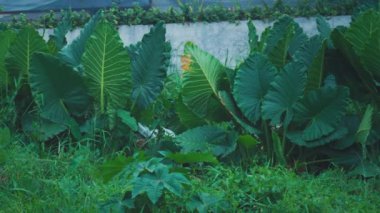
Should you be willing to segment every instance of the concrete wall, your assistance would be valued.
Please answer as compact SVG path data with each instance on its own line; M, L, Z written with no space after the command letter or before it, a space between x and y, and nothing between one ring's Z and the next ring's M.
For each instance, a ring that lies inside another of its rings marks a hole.
M191 41L198 45L205 50L215 56L223 62L227 61L227 65L232 67L247 57L249 49L248 44L248 34L247 21L242 21L236 24L227 22L211 23L170 24L166 24L167 32L167 39L171 42L173 50L173 62L178 69L180 61L179 57L183 52L183 46L187 41ZM120 26L119 32L125 45L133 44L141 40L144 34L148 32L151 26L143 25L138 25L134 26ZM315 18L296 18L295 21L299 24L310 37L318 33ZM346 26L350 24L351 18L350 16L339 16L330 18L328 21L333 28L340 25ZM273 22L261 21L253 21L260 35L265 28L273 24ZM66 37L69 43L79 35L80 29L76 29L68 34ZM44 38L47 39L52 32L51 30L47 30L44 34Z

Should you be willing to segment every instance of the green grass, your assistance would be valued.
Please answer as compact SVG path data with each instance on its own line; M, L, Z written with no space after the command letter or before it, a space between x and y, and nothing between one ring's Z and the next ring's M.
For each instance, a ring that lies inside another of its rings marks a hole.
M106 184L102 183L96 176L98 163L101 159L95 152L91 151L86 147L80 147L64 152L59 155L50 155L40 159L33 145L25 146L13 145L8 151L8 158L5 164L0 167L0 199L1 211L6 212L93 212L97 210L99 202L109 199L110 195L116 194L121 192L123 187L121 182L114 181Z
M252 162L252 165L247 171L238 166L223 165L192 168L188 176L192 183L187 189L183 197L179 197L166 193L163 201L152 211L159 212L173 212L186 211L186 206L191 206L198 194L207 194L210 204L204 203L210 210L226 212L349 212L376 212L380 207L380 181L376 179L365 180L349 177L341 170L328 170L318 176L307 174L297 174L291 170L279 167L260 166ZM38 154L36 147L32 145L24 145L14 144L6 148L7 157L5 162L0 165L0 212L99 212L99 206L103 203L110 200L116 195L120 195L128 189L128 181L115 179L106 184L97 176L99 165L104 161L104 156L100 156L97 151L92 150L85 146L70 148L59 154L51 154L41 158Z
M365 181L360 179L352 178L348 177L343 171L335 170L329 170L317 176L306 174L298 175L294 172L284 168L278 167L257 166L253 165L247 172L238 167L233 168L222 166L205 168L209 171L199 179L193 179L193 190L216 193L214 194L222 196L225 202L229 202L232 211L238 209L243 212L252 211L291 212L377 212L380 207L380 181L375 179Z

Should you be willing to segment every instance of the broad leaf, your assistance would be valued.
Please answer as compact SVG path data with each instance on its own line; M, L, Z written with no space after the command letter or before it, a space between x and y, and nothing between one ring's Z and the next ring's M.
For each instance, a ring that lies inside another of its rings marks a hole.
M299 24L295 22L293 22L294 30L295 35L293 37L289 45L288 51L291 56L293 57L296 52L304 45L308 42L309 38L305 33L303 30L303 28L299 26Z
M364 48L364 52L362 56L361 57L361 62L362 62L365 69L374 76L376 81L379 82L380 80L380 31L379 29L375 35L371 38Z
M183 78L183 91L182 95L184 103L197 115L203 118L221 108L222 107L217 96L225 74L223 65L214 57L201 49L192 43L187 43L185 46L184 57L182 58Z
M240 126L246 131L251 134L256 134L256 135L260 133L260 131L251 126L248 121L247 121L239 110L238 107L235 102L234 99L231 94L225 91L221 91L219 92L219 96L220 98L222 103L231 115Z
M271 82L274 80L277 70L265 56L255 53L257 54L253 54L240 66L236 76L235 81L233 92L236 102L239 107L248 120L254 123L261 119L261 108L262 102L270 87Z
M123 169L133 161L133 157L128 157L128 158L123 155L120 155L115 158L111 160L106 161L103 165L100 166L99 170L99 174L102 178L104 182L108 182L109 181L114 177L120 173Z
M188 128L191 128L203 125L207 124L206 123L204 119L200 118L196 115L183 103L182 98L181 96L179 99L177 99L175 107L176 113L178 116L182 124Z
M271 123L275 125L283 123L286 127L290 123L293 118L294 114L294 107L297 102L303 95L306 81L306 69L304 65L296 62L292 62L286 66L282 72L275 78L274 82L272 82L271 87L267 94L264 96L264 100L262 106L263 118L267 120L271 120Z
M135 118L131 116L131 113L127 111L123 110L118 110L117 113L118 117L120 118L122 122L132 129L133 131L137 131L138 129L138 124Z
M342 87L330 88L332 87L327 87L316 90L310 92L294 107L295 111L295 116L294 121L303 123L301 124L306 127L303 132L302 139L308 141L317 139L327 135L331 133L336 129L345 113L348 102L349 94L348 88Z
M331 144L331 147L338 150L343 150L348 148L354 144L356 140L355 139L356 134L359 126L360 124L360 120L359 116L353 115L346 115L342 120L340 126L344 126L347 129L348 133L342 138L336 141L335 143Z
M367 72L376 77L376 81L380 79L380 72L379 68L380 62L380 13L374 10L370 10L360 15L353 21L345 34L345 38L349 41L356 53L360 58L363 65Z
M363 84L367 89L369 91L372 93L377 93L377 91L374 81L373 83L373 78L369 72L364 68L361 61L360 60L359 56L354 49L354 48L344 35L345 31L341 28L337 28L339 29L336 29L332 32L331 37L334 43L334 45L345 57L351 64L360 78Z
M24 133L35 136L38 141L40 142L44 142L60 134L68 129L67 126L66 126L62 124L58 124L46 119L45 119L40 116L27 114L23 116L22 123L22 129Z
M368 10L370 11L365 12L357 17L351 24L350 27L347 32L346 35L347 40L353 45L353 47L357 54L361 55L365 54L364 50L367 43L380 31L380 13L377 12L373 10Z
M27 77L29 72L32 57L35 52L43 52L47 51L47 45L43 39L33 27L28 26L20 31L14 41L10 49L10 53L12 57L15 64L21 73Z
M316 19L317 24L317 28L321 38L326 39L329 48L333 48L333 44L331 39L330 36L332 32L332 29L330 25L326 20L324 17L320 16L319 15Z
M55 52L62 49L66 44L67 43L66 38L66 34L70 31L72 26L71 23L71 18L69 14L67 12L63 17L61 21L59 22L57 26L54 30L52 35L50 35L49 42L51 42L54 44L55 50L52 52Z
M13 31L9 30L7 31L1 31L0 34L0 91L2 87L8 85L9 81L9 75L7 72L5 64L5 60L11 44L15 37L15 33Z
M288 55L288 50L291 42L295 34L295 25L293 19L288 16L283 16L276 22L274 24L266 41L266 47L264 52L268 55L268 57L273 64L278 68L282 68L286 64Z
M243 146L243 147L247 149L251 149L257 146L260 142L255 138L250 135L246 134L248 135L240 135L237 142Z
M54 122L67 124L70 119L70 114L75 114L77 115L82 113L87 109L89 102L89 97L81 76L70 67L55 57L44 53L38 53L33 56L31 64L30 75L30 84L35 97L38 95L43 95L43 100L41 114L44 117Z
M325 54L326 42L318 36L314 36L297 51L293 59L303 64L307 67L307 80L305 88L306 93L312 90L317 89L321 87L323 78L324 70L324 58Z
M260 39L258 43L258 47L257 47L259 52L264 52L267 46L267 42L269 35L270 37L271 32L271 28L270 26L266 28L265 29L262 33L260 37Z
M287 138L289 138L292 143L302 146L309 147L309 148L321 146L330 143L341 139L347 135L348 133L348 129L344 127L340 127L336 129L336 130L329 134L320 138L313 140L304 140L303 136L304 134L302 131L290 132L287 133Z
M154 174L145 174L140 177L137 177L134 182L134 186L132 192L132 198L134 198L141 194L146 193L151 202L154 204L158 201L162 194L164 189L166 189L174 194L178 196L182 195L183 191L182 184L188 184L189 182L186 177L179 173L170 173L167 167L162 165L155 169Z
M116 29L112 26L102 21L96 28L95 32L88 41L85 52L83 56L83 63L85 70L85 79L91 94L99 104L99 109L100 113L104 113L110 111L123 107L126 103L131 90L131 76L130 59L126 50L124 49L123 44Z
M224 157L234 151L236 147L236 143L238 136L236 132L230 132L215 126L204 126L191 129L177 136L176 141L182 149L183 153L196 152L200 151L203 152L211 152L215 155Z
M366 160L359 163L355 169L348 174L353 175L359 175L364 177L365 178L370 178L375 177L380 175L380 166L372 162Z
M167 70L170 60L171 47L169 42L166 42L165 37L166 30L163 23L159 23L150 30L150 32L143 37L142 41L131 47L132 59L132 73L133 85L131 97L138 107L147 108L157 97L162 91Z
M84 27L81 31L80 35L70 44L65 46L59 53L59 57L66 62L77 69L81 63L82 57L85 51L86 44L88 40L95 30L97 24L100 19L100 13L96 13Z
M251 20L250 19L247 23L248 31L248 41L250 49L250 53L252 53L258 50L258 37L255 26Z

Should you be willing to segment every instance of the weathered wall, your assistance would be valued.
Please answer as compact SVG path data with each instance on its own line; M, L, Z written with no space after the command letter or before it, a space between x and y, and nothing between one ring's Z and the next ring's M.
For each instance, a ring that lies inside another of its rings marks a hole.
M171 24L167 24L167 39L171 42L173 50L173 62L178 65L179 63L179 57L182 53L184 44L188 41L191 41L198 45L218 58L224 63L227 59L227 64L230 66L234 66L237 62L242 61L248 54L249 49L248 44L248 34L247 21L242 21L236 24L226 22L212 23ZM143 35L148 32L151 26L141 25L137 25L135 26L120 26L119 31L122 39L125 45L133 44L141 40ZM306 33L311 36L317 33L315 18L296 18L295 21L299 23ZM345 26L349 25L351 18L348 16L339 16L337 17L333 17L328 20L332 27L341 25ZM268 26L269 26L274 22L258 21L253 21L259 34ZM80 30L78 29L71 32L67 35L68 42L70 42L79 35ZM47 39L49 34L53 31L49 30L44 33L45 40Z

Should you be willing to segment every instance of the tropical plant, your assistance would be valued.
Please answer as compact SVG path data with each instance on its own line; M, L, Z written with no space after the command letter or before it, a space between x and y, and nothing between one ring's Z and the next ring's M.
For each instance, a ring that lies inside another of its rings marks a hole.
M171 48L165 37L165 26L161 23L156 26L144 37L142 41L126 49L123 44L115 27L104 19L102 11L94 15L74 41L67 44L65 37L71 26L71 18L67 13L46 43L33 27L27 26L16 33L11 30L2 31L0 43L1 106L5 107L0 111L6 125L11 126L23 131L35 141L42 142L52 139L67 132L75 139L80 139L85 133L89 137L97 137L97 129L114 131L114 135L121 141L127 139L135 141L143 125L138 124L134 117L138 117L158 99L163 89L167 70L169 66ZM129 127L128 134L120 134L125 125ZM121 122L121 128L117 128L117 122ZM145 62L153 59L154 63Z
M249 133L264 142L262 145L267 152L269 158L273 158L277 162L284 164L294 155L301 155L300 150L329 144L341 138L347 134L347 129L341 127L341 122L348 105L349 93L347 88L323 81L326 75L324 58L327 44L326 39L321 36L307 37L299 26L290 17L284 16L277 21L272 27L265 30L259 42L253 23L248 21L250 50L248 58L234 70L223 66L216 58L201 50L193 44L186 44L182 61L183 77L182 100L186 107L199 118L208 122L229 121L230 115L240 127L241 134ZM213 113L217 110L229 115ZM194 137L199 133L192 132ZM206 132L198 134L204 136ZM185 110L180 110L179 115ZM294 149L295 145L300 148ZM181 136L176 140L180 140Z
M370 10L365 12L354 20L349 28L338 28L333 31L331 36L334 42L334 45L343 56L351 65L349 72L348 79L346 80L342 77L337 79L351 86L351 90L357 92L361 87L354 87L350 82L354 81L360 84L366 91L362 93L368 93L372 95L367 98L370 99L377 99L377 83L379 80L378 66L380 62L378 55L380 54L380 42L379 38L380 32L380 13L373 10ZM359 77L357 80L349 77L354 75Z
M7 73L5 60L7 56L8 51L15 37L15 33L11 30L6 30L8 31L4 31L0 32L0 37L2 38L0 41L0 87L1 93L0 97L4 98L7 94L8 89L10 82L10 78L9 73Z
M132 73L133 85L131 97L134 104L139 107L144 109L151 105L161 92L163 88L167 73L168 66L170 62L171 46L165 39L165 35L166 31L162 22L152 28L148 34L144 35L143 40L135 45L133 45L129 48L132 56Z
M58 54L60 58L64 61L68 63L72 66L77 69L80 69L80 67L82 60L82 55L84 54L85 48L87 41L91 36L94 31L101 16L99 12L93 16L84 27L81 31L80 35L70 44L65 46L60 50Z
M131 78L130 59L116 30L113 26L102 21L95 29L94 33L87 42L85 51L83 57L84 73L86 82L90 93L99 104L99 113L103 114L107 112L112 112L126 105L131 88Z
M43 53L38 53L33 56L30 71L30 85L35 97L43 96L40 104L41 110L41 116L52 121L57 123L68 124L70 123L71 115L82 115L88 107L90 99L87 93L87 89L84 84L83 80L80 75L69 66L62 62L56 57Z
M29 76L29 72L31 64L32 57L35 52L47 52L47 45L43 39L33 27L27 26L18 33L9 51L18 69L18 70L22 76L25 76L26 80Z
M338 82L348 85L352 93L353 100L351 112L357 115L355 126L358 128L350 133L355 139L343 146L344 151L351 147L346 145L351 144L359 158L355 163L357 166L356 172L369 176L369 174L375 175L379 174L377 153L379 152L379 147L378 142L380 138L377 132L379 128L379 113L377 110L379 106L379 94L378 90L379 70L380 61L378 56L380 56L380 13L372 9L363 12L354 17L353 21L349 27L340 27L332 30L331 37L334 47L330 51L328 58L328 66L336 75Z

